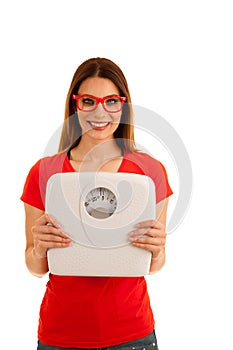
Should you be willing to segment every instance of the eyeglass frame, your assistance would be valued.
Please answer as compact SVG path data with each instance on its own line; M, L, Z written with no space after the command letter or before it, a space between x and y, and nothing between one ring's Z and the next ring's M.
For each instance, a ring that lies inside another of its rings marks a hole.
M78 109L79 110L83 112L91 112L95 110L98 106L100 102L106 112L111 113L116 113L122 110L124 102L128 99L125 97L120 96L116 95L111 95L103 97L97 97L93 95L85 94L77 94L79 95L72 94L72 97L75 101L76 99L76 106ZM96 102L96 103L92 109L88 109L86 110L79 108L78 103L78 101L82 96L86 96L95 100ZM114 97L116 97L120 99L121 101L121 108L115 111L109 111L106 107L104 103L107 99L110 99Z

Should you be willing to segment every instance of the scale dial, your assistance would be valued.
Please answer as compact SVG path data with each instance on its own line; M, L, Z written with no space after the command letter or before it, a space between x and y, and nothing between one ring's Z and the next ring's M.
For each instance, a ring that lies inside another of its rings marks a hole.
M115 211L117 206L117 202L115 194L110 190L107 188L103 187L99 187L91 190L86 196L84 205L88 214L93 217L99 219L104 219L111 216Z

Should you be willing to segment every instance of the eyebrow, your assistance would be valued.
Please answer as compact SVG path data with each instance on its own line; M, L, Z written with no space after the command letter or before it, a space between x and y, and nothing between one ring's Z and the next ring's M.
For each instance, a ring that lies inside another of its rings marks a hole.
M95 97L101 98L98 96L96 96L92 94L84 93L79 93L78 91L78 95L86 95L92 97L90 96ZM116 93L114 93L101 97L103 98L115 96L120 96L120 95Z

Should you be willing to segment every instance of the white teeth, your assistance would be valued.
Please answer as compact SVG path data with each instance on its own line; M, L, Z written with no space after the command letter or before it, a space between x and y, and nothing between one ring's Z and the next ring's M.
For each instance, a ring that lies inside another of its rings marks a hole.
M93 126L96 127L104 127L108 125L110 123L106 122L105 123L101 122L97 123L99 122L90 122L92 121L88 122Z

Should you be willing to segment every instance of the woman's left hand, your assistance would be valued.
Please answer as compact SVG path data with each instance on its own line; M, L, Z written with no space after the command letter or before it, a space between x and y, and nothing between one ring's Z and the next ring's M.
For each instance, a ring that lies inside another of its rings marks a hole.
M152 254L152 259L156 260L159 257L164 254L165 250L166 236L165 229L165 225L159 221L153 220L146 220L148 221L141 222L136 225L136 229L130 233L130 240L134 246L150 251Z

